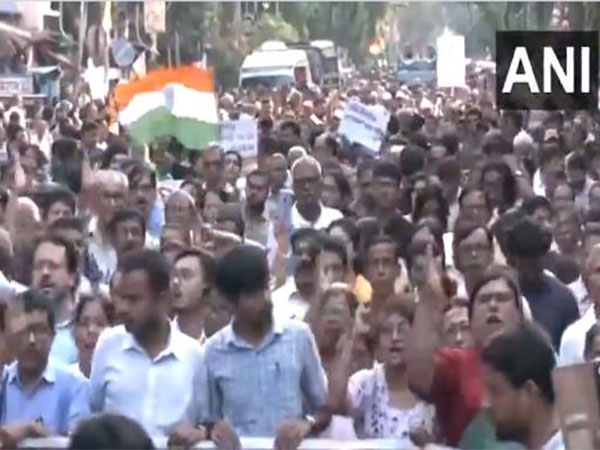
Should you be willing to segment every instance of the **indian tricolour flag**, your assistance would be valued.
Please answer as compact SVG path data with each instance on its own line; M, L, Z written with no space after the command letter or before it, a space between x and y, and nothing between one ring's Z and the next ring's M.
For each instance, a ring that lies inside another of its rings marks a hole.
M151 72L144 78L117 86L114 98L115 104L119 111L118 116L120 123L128 128L129 133L133 139L141 143L148 143L161 136L175 136L187 149L202 149L219 139L219 118L212 71L193 67L181 67Z

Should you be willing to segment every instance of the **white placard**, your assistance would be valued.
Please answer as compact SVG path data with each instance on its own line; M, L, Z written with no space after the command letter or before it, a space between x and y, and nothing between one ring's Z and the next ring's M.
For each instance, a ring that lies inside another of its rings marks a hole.
M369 149L374 153L379 153L380 148L385 136L390 116L389 112L383 108L371 107L363 104L357 101L350 101L345 106L339 129L339 134L346 137L351 143L358 143Z
M466 72L465 43L464 36L456 35L444 35L437 38L437 87L464 87L466 84Z
M144 25L146 30L150 33L164 33L166 29L166 6L164 0L146 0L144 3Z
M221 122L221 135L220 144L225 151L233 150L239 153L243 159L256 158L258 153L258 133L256 120L251 119L242 119L234 121Z

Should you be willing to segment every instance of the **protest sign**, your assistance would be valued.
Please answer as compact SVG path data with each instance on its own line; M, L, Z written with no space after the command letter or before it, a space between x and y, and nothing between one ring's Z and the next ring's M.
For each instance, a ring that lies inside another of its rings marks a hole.
M244 159L256 158L258 153L258 134L256 121L252 119L242 119L234 121L226 121L221 123L221 138L219 143L225 151L233 150L238 152Z
M442 35L437 40L437 84L438 88L443 87L465 87L466 83L466 72L465 43L464 36L454 35Z
M380 148L385 136L390 115L384 108L369 107L357 101L350 101L345 106L338 133L352 143L358 143L369 149L374 153L379 153Z

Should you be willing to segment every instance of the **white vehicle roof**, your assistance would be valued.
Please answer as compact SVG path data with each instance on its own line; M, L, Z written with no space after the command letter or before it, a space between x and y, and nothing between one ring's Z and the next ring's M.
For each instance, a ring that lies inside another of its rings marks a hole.
M261 51L282 51L287 50L287 47L285 43L281 41L274 40L270 40L268 41L264 41L261 45L259 49Z
M320 49L323 54L326 58L337 56L337 52L336 51L334 42L330 40L315 40L311 41L311 45Z
M272 68L275 69L290 69L300 64L304 64L308 65L308 59L306 54L304 51L295 49L289 49L285 50L256 51L246 57L242 64L242 72L250 70Z

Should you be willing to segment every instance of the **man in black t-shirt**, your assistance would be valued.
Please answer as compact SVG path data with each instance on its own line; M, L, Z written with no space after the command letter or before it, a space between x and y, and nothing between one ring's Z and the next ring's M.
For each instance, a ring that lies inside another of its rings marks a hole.
M534 320L548 332L552 339L555 350L559 347L561 336L568 325L578 319L579 315L576 299L570 289L548 272L544 271L544 258L550 249L552 238L550 231L540 226L532 218L526 217L515 224L508 233L507 247L508 253L507 258L509 262L518 272L520 287L531 308Z

